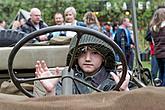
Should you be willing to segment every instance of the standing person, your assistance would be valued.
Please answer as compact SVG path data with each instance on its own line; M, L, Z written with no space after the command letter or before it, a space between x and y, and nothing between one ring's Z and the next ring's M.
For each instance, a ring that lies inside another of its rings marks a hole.
M154 42L152 42L154 41L150 42L150 47L151 61L151 70L152 76L154 80L157 78L159 69L157 61L154 50Z
M114 23L113 21L112 27L110 31L112 35L112 39L114 40L115 35L119 27L119 23L120 22L116 21Z
M132 70L132 65L131 61L132 62L131 60L133 60L131 57L134 46L133 40L132 40L130 31L129 31L128 27L130 24L130 22L128 18L123 18L122 23L119 27L115 35L114 40L123 51L125 54L129 69ZM116 60L119 60L117 56Z
M145 41L146 39L149 43L150 48L151 62L150 60L151 66L151 71L153 80L159 79L156 77L158 77L158 73L159 69L157 61L155 54L154 48L154 44L153 37L152 37L150 29L147 30L147 35L145 37Z
M113 40L112 37L112 33L110 32L112 27L111 28L111 24L109 23L105 23L103 26L102 31L103 33Z
M45 25L44 23L41 19L41 11L37 8L32 8L30 12L30 17L26 23L21 27L21 31L22 31L28 34L34 31L47 27L46 23ZM34 38L34 41L31 42L40 41L48 40L48 36L47 38L48 35L40 35L42 36L38 36L35 40Z
M106 43L99 39L91 35L85 34L81 37L79 44L79 48L74 59L74 63L72 67L72 69L74 72L74 77L83 80L97 88L104 91L107 91L111 89L118 83L120 79L118 75L113 72L115 68L115 59L114 52L110 46ZM60 79L55 78L57 79L54 79L40 80L41 84L42 84L46 91L46 94L43 95L45 95L49 94L50 95L55 95L61 94L61 83ZM37 61L36 66L35 64L36 70L35 74L38 78L42 77L56 75L60 75L61 73L60 74L58 67L52 74L49 70L45 62L43 61ZM73 94L79 94L77 93L85 94L93 92L94 91L90 88L76 81L75 82L75 86L73 83ZM68 66L72 56L73 56L73 51L75 48L77 37L76 35L72 40L70 46L69 52L67 56L67 66ZM130 77L129 77L128 73L127 76L125 80L120 89L122 91L128 91L128 85ZM34 94L38 94L37 91L36 89Z
M85 12L84 19L83 17L84 22L88 28L90 28L101 32L101 27L99 22L95 14L91 12L87 12L86 14Z
M73 7L70 7L66 8L64 12L65 20L65 25L79 26L81 26L86 27L86 26L83 22L79 21L76 20L76 17L77 13L75 8ZM67 31L66 36L73 37L77 34L75 32Z
M133 46L130 52L131 56L130 54L130 59L128 65L129 63L130 70L133 70L134 62L134 58L135 54L134 53L134 48L136 47ZM132 23L129 23L129 25L127 27L130 32L130 35L133 43L134 45L134 40L133 27Z
M155 11L150 23L150 28L151 32L154 42L155 46L154 44L155 56L156 56L159 68L159 79L162 81L161 86L165 86L165 36L164 38L165 34L165 9L164 7L160 7L162 8L159 8Z

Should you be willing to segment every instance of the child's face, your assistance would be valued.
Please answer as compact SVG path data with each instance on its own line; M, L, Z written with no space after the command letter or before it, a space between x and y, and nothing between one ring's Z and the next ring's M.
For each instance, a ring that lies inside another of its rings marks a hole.
M101 54L97 51L90 48L85 47L79 55L78 58L78 64L82 70L84 72L85 72L86 75L94 75L100 68L102 64L103 60L103 58Z

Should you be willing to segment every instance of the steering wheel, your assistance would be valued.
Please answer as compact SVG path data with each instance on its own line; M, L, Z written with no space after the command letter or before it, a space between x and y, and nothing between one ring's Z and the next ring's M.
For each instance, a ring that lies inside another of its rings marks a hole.
M29 34L18 42L14 47L11 52L8 59L8 69L9 75L16 87L22 92L29 97L34 97L34 94L33 94L21 86L22 83L38 80L52 78L57 78L57 77L39 78L18 78L14 72L13 69L13 62L16 55L20 48L26 43L36 37L40 35L57 31L72 31L77 33L78 38L81 38L82 35L87 34L92 35L104 41L112 47L116 53L118 53L120 60L122 64L123 70L122 68L123 73L120 80L116 85L114 89L115 90L119 90L120 87L125 80L125 79L127 72L127 66L126 59L124 54L117 44L109 38L104 34L100 32L96 31L95 30L84 27L76 26L49 26L51 27L44 28L37 31L33 32ZM69 72L72 66L74 58L71 58L71 59L68 70ZM74 47L77 48L78 46ZM77 42L79 42L78 40ZM74 55L72 56L74 57Z

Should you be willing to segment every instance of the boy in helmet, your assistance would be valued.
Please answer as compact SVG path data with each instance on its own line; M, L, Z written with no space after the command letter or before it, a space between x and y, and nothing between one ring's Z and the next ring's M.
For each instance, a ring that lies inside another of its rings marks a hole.
M106 43L103 41L91 35L85 34L81 37L81 38L79 43L77 52L73 62L72 69L74 72L74 77L78 78L84 81L101 90L106 91L113 89L118 82L119 82L121 74L119 76L117 75L113 72L115 68L115 58L113 49ZM56 79L39 80L46 91L46 96L47 94L56 95L61 94L61 83L60 79L54 78ZM35 74L39 79L40 77L56 75L62 75L57 67L53 73L52 74L49 70L45 62L43 61L37 61L36 66L35 64L36 70ZM73 84L73 94L79 94L77 93L85 94L93 92L94 90L80 83L75 81L76 84ZM76 44L77 36L75 36L72 40L70 45L69 52L67 56L67 65L68 67L70 61L73 54L73 50L74 50ZM128 85L130 77L127 75L125 80L120 88L120 90L128 91Z

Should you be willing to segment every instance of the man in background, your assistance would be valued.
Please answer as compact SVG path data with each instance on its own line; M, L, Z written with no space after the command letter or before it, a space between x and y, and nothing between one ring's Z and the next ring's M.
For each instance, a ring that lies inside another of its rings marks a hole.
M114 40L123 51L125 54L129 69L132 70L133 68L133 57L132 57L134 45L133 39L131 37L131 33L129 29L128 28L130 24L130 20L127 18L123 18L122 23L119 27L115 35ZM116 60L119 60L117 57Z
M34 31L47 27L46 23L45 25L44 23L41 19L41 11L37 8L32 8L30 12L30 17L26 23L22 26L21 31L22 31L28 34ZM33 42L40 41L38 42L43 41L48 40L48 39L47 35L40 35L42 36L38 36L35 40L34 38L32 42Z

